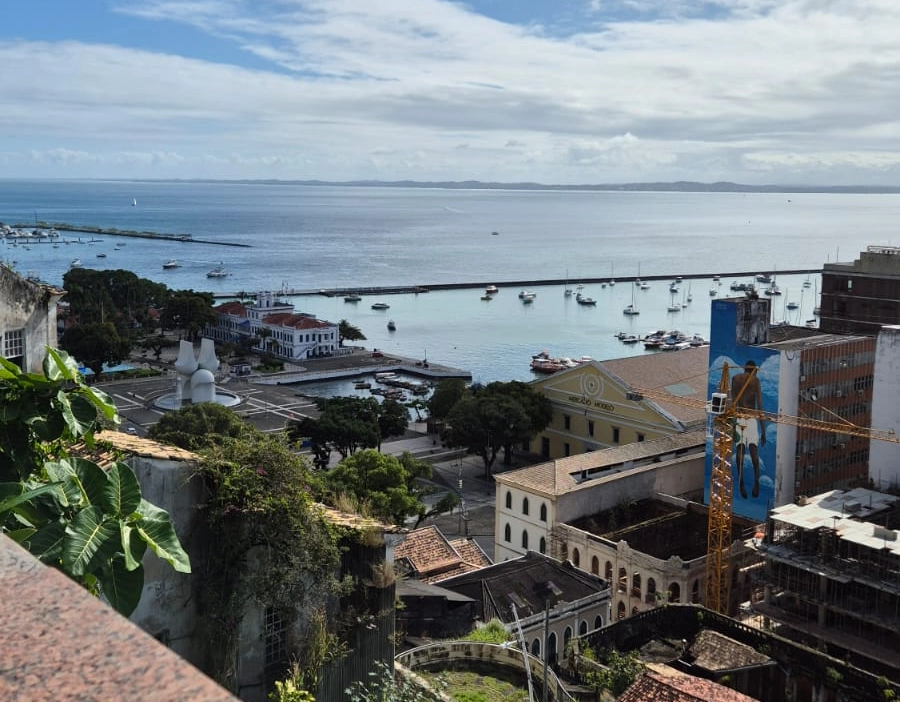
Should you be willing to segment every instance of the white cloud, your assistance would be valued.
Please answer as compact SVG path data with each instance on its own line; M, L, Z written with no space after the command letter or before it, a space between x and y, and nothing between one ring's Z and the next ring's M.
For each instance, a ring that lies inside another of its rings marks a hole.
M39 173L41 163L65 168L65 175L79 176L78 168L109 169L108 175L212 177L485 179L569 182L721 178L745 182L886 182L895 175L898 101L900 5L888 1L720 0L707 18L697 16L695 2L591 2L597 21L568 36L550 35L538 26L513 26L477 14L466 6L437 0L182 1L134 0L117 8L156 30L160 21L184 24L252 57L254 68L110 44L0 40L1 147L6 163ZM635 20L615 20L624 7Z

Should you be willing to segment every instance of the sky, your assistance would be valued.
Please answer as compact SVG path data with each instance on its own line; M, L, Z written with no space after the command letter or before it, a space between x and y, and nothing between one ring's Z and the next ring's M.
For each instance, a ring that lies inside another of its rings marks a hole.
M681 181L822 185L900 185L900 1L883 0L429 0L3 0L0 13L0 178L213 178L217 179L481 181L571 184Z

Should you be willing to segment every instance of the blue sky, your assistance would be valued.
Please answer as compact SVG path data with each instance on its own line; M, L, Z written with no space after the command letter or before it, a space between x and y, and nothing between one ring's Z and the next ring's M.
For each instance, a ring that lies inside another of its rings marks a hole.
M755 183L900 185L900 90L900 3L890 0L484 0L469 3L423 0L36 0L3 3L0 12L0 165L6 178L223 178L535 181L545 183L608 183L687 180Z

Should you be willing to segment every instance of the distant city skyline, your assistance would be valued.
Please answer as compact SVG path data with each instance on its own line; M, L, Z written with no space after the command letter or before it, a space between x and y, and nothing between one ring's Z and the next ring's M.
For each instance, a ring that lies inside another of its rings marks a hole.
M551 185L694 182L709 183L900 186L900 136L894 104L900 5L874 0L810 3L806 0L720 0L710 3L651 0L473 0L467 4L437 0L194 0L42 0L5 6L0 25L0 95L0 162L6 178L276 179L281 180L537 183Z

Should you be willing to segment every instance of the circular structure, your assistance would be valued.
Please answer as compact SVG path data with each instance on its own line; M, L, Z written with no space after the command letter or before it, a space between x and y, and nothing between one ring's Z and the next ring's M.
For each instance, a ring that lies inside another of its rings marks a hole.
M170 393L161 396L153 401L153 406L159 409L168 411L180 409L193 403L189 401L182 401L177 397L176 393ZM241 403L242 398L237 394L216 388L214 400L215 403L227 407L233 407Z

